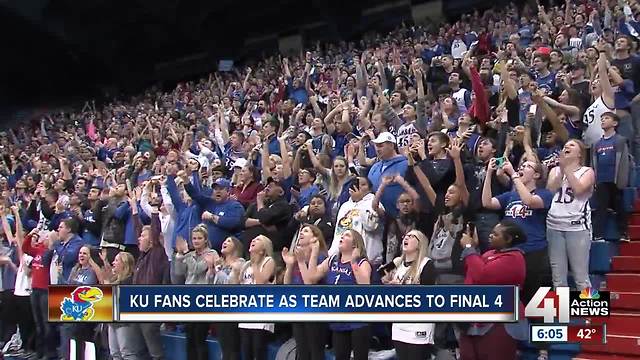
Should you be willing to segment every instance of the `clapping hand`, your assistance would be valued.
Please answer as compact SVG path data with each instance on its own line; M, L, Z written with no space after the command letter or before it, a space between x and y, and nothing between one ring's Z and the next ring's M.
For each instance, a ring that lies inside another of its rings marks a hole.
M296 263L296 259L294 254L286 247L284 247L281 253L283 260L287 266L292 266Z

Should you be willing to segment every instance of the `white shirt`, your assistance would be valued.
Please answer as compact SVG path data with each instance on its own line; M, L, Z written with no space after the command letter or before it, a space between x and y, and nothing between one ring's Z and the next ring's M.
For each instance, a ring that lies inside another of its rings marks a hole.
M255 285L255 279L252 266L249 260L243 265L243 270L240 275L240 284L245 285ZM273 333L275 329L274 323L239 323L238 327L242 329L255 329L268 331ZM262 262L260 266L261 271L268 262L269 261L274 261L269 257L265 257Z
M615 110L608 107L604 102L601 96L593 102L586 110L583 117L583 123L587 126L583 134L583 141L587 147L591 147L597 143L603 136L604 132L601 126L601 116L606 112L615 112Z
M339 208L334 236L331 247L329 251L329 256L336 255L339 253L339 248L340 239L343 233L348 230L354 230L359 232L364 240L367 257L370 262L375 264L382 263L383 259L383 243L382 245L383 231L382 221L378 216L377 212L373 210L372 205L375 195L370 193L363 197L360 201L354 202L351 198ZM382 208L382 204L378 204Z
M435 323L392 323L392 340L410 344L434 344L434 335ZM406 276L410 268L403 263L399 257L393 261L398 265L393 275L393 279L398 281L403 284L415 284L414 280ZM420 274L425 265L431 260L425 257L421 262L416 276L420 276Z
M415 122L413 120L412 122L406 123L400 126L397 132L397 144L399 148L405 147L410 144L411 137L413 134L419 132L415 126Z
M16 276L14 291L14 295L19 296L30 296L32 291L32 280L28 266L34 258L26 254L23 254Z
M574 195L566 176L563 176L561 187L555 192L547 218L547 228L560 231L579 231L591 229L591 210L589 202L593 192L593 188L578 197ZM575 177L579 179L587 173L590 167L581 167L574 171ZM559 171L558 167L551 171Z

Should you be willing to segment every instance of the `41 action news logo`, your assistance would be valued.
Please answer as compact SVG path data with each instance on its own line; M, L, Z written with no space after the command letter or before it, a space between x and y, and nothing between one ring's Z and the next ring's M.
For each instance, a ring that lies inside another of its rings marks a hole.
M545 323L569 323L570 316L583 317L608 317L610 312L610 293L607 291L601 291L591 288L587 288L580 291L572 291L567 287L560 287L553 291L548 287L540 287L525 308L525 316L531 318L543 318Z

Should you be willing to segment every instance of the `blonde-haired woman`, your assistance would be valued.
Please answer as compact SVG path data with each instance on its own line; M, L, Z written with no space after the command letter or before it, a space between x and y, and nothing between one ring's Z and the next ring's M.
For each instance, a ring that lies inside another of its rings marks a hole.
M214 284L237 284L240 272L245 262L243 255L244 250L241 241L235 237L227 237L221 247L220 259L215 265L209 268L208 273L210 280ZM216 324L216 333L221 349L222 355L222 359L240 359L240 335L238 327L238 323L223 322Z
M174 271L177 277L185 278L185 284L209 284L207 273L210 267L218 261L219 257L216 251L209 248L209 243L207 227L203 224L199 224L192 230L191 237L194 250L190 251L186 242L182 238L176 241L177 252L173 261ZM208 347L206 343L206 339L208 335L209 327L209 323L198 322L194 323L187 323L186 328L186 344L187 358L191 359L208 360Z
M317 284L321 279L313 278L309 270L308 265L313 252L312 245L317 244L318 250L315 256L315 263L321 263L327 258L327 247L322 232L317 226L308 224L302 227L293 245L292 251L286 248L282 249L282 257L286 265L286 269L284 277L284 284L309 285ZM320 360L325 358L325 342L326 326L322 323L296 323L292 324L293 335L296 342L296 353L298 359L303 359Z
M349 186L354 177L351 174L349 170L349 164L346 158L342 156L336 156L333 161L330 169L325 167L320 161L313 151L310 139L305 145L307 148L309 157L315 169L323 176L325 188L327 188L329 209L333 219L337 216L337 212L341 205L349 199Z
M239 278L239 283L243 285L260 285L273 283L275 272L275 262L273 258L273 246L271 240L267 237L263 235L259 235L251 241L249 248L250 259L242 267ZM238 323L241 334L241 345L242 351L246 360L259 360L266 359L267 353L267 342L269 333L274 333L274 323Z
M108 324L108 340L110 353L113 360L137 359L141 356L144 349L141 345L141 341L131 341L134 339L139 339L140 333L129 324L116 323ZM106 249L99 254L104 263L102 271L104 275L100 283L116 285L128 285L132 284L132 280L135 261L133 256L127 252L121 252L116 255L112 265L108 264Z
M356 230L347 230L342 235L339 241L339 253L326 259L318 265L316 261L320 248L318 243L313 243L309 266L309 278L312 282L325 278L325 284L332 285L347 285L370 284L372 267L364 255L366 252L364 240ZM329 325L332 332L333 347L336 360L349 360L353 350L355 360L364 360L368 359L369 342L371 337L369 324L363 323L333 323Z
M411 230L402 238L402 255L394 259L386 268L388 270L382 280L386 284L435 285L437 276L433 260L429 256L429 240L421 231ZM392 336L398 360L421 359L429 358L433 349L435 323L393 323L392 328Z

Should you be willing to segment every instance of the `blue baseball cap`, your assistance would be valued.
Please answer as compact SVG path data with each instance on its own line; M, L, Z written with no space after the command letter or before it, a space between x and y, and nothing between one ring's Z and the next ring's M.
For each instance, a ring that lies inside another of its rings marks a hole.
M231 183L228 179L224 178L219 178L214 182L213 186L214 188L216 187L220 187L227 188L227 189L231 187Z

